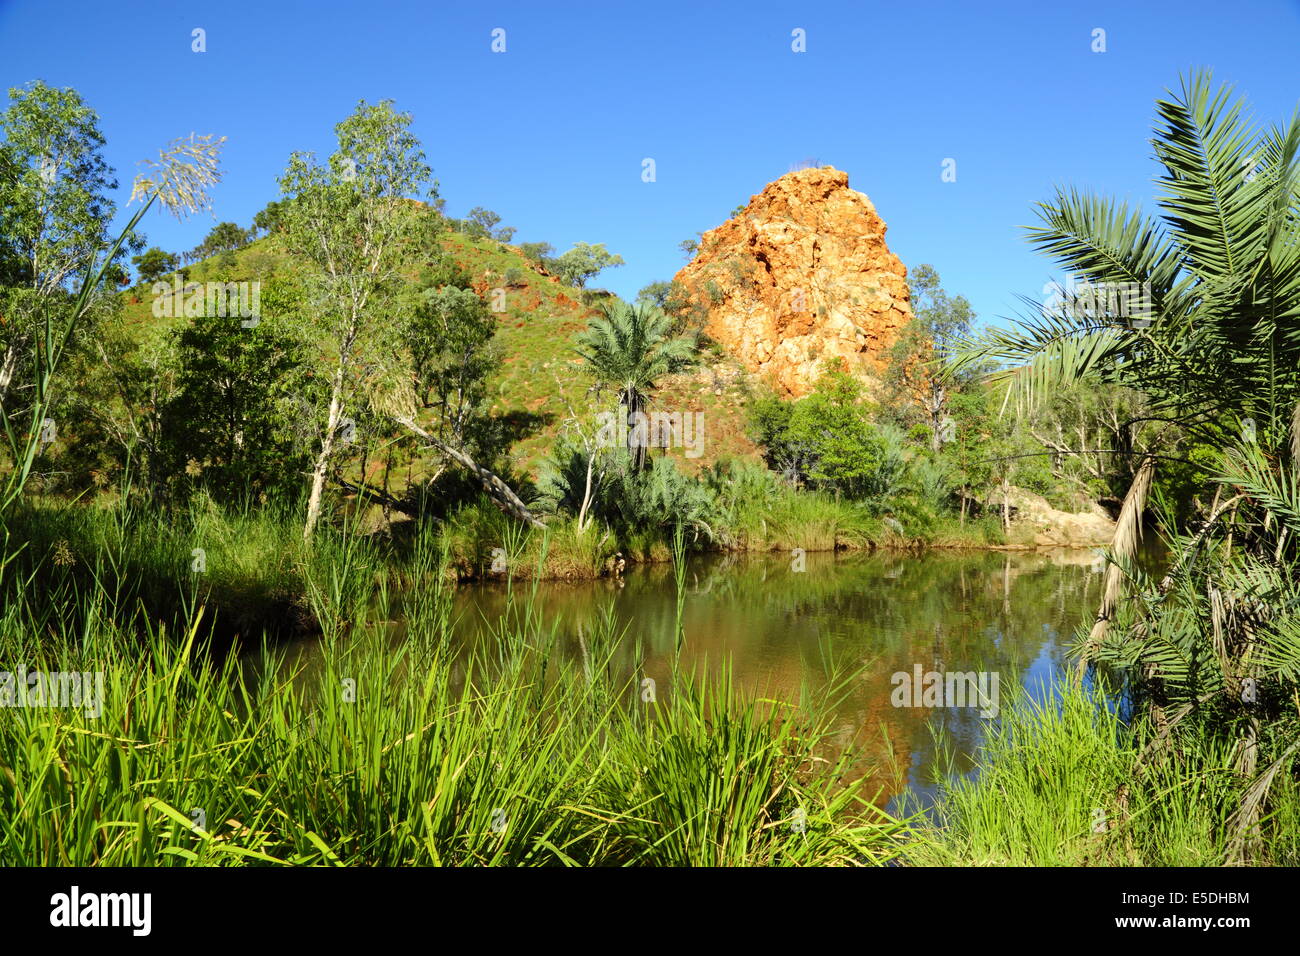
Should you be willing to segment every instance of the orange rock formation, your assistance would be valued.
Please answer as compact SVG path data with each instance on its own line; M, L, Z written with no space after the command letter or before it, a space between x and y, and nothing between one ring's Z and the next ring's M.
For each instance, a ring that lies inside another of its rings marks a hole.
M788 396L801 396L810 391L826 359L843 357L851 371L870 381L880 373L882 356L911 317L905 266L885 245L885 224L866 195L849 188L847 174L830 166L793 171L771 183L736 216L703 236L696 258L676 275L690 302L705 315L704 330L747 367Z

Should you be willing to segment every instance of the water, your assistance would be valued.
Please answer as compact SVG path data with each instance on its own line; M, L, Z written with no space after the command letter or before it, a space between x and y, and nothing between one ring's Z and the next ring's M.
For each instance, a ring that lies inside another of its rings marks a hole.
M794 571L790 557L776 554L698 558L687 567L682 662L712 669L728 657L737 683L774 697L797 702L802 685L825 685L828 657L861 667L835 713L835 742L860 748L857 770L869 776L879 804L896 808L903 794L927 806L941 772L971 773L990 721L977 706L894 706L895 675L921 672L974 672L997 676L999 707L1011 701L1017 681L1041 696L1067 667L1066 650L1077 626L1095 615L1103 578L1094 552L935 552L923 554L808 554L804 571ZM676 646L676 588L671 565L631 567L621 581L538 584L536 602L542 620L556 626L562 650L576 658L607 607L627 629L615 663L632 675L638 637L647 655L644 672L664 687ZM506 607L507 587L494 584L461 589L456 596L457 632L466 642L491 641L491 627ZM934 730L942 731L944 756L937 749ZM516 592L533 587L515 583Z

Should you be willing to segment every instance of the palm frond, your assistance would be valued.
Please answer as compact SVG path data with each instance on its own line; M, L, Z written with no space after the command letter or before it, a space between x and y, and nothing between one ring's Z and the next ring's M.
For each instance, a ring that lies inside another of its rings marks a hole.
M1035 408L1040 400L1057 389L1079 381L1090 375L1106 372L1124 353L1130 335L1104 320L1054 313L1041 304L1021 297L1035 314L1011 320L1011 326L1004 328L990 327L977 337L957 343L946 367L946 375L953 376L968 367L979 367L991 361L1000 367L988 377L991 381L1007 386L1007 399L1024 413Z
M1250 192L1242 188L1256 160L1252 153L1254 134L1247 124L1243 101L1233 97L1231 87L1213 88L1210 72L1199 72L1183 82L1180 95L1157 101L1157 112L1164 126L1157 129L1153 144L1157 159L1165 166L1165 173L1158 181L1165 191L1159 199L1171 237L1175 238L1187 267L1203 276L1235 276L1249 269L1251 262L1247 234L1252 226Z

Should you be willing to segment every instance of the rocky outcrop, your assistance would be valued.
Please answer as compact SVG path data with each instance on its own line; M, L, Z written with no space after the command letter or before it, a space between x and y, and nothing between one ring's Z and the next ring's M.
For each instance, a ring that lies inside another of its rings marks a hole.
M1071 512L1059 510L1038 494L1013 486L1008 491L1007 499L1011 512L1012 524L1032 536L1034 546L1043 548L1064 547L1098 547L1110 545L1117 525L1100 505L1092 504L1087 511ZM998 513L1002 502L1001 493L990 492L985 508L992 513Z
M852 372L869 381L879 377L883 355L911 317L905 266L885 245L885 224L866 195L849 188L847 174L830 166L793 171L771 183L731 220L703 235L696 257L675 277L687 301L700 317L705 331L751 371L773 384L782 395L799 397L809 392L827 358L842 358Z

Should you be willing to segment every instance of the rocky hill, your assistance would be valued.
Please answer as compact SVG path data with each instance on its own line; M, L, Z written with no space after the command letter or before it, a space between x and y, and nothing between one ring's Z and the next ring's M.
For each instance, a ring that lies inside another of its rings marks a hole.
M452 232L441 236L438 243L471 277L475 290L487 300L495 288L505 287L505 310L495 314L502 364L490 383L490 413L508 422L518 437L512 449L511 464L519 472L536 478L542 461L551 453L567 419L581 415L590 427L597 410L609 404L597 406L587 392L590 382L573 350L576 336L596 313L602 294L597 290L588 296L551 276L511 245ZM655 398L659 406L668 410L705 413L705 439L700 457L686 457L680 448L667 451L686 471L694 471L727 457L757 457L758 450L745 434L750 375L727 355L708 354L697 369L663 379ZM276 237L268 235L229 255L224 267L217 257L189 266L189 281L269 280L296 276L300 268L284 251ZM139 340L185 326L186 319L154 317L148 292L138 289L124 294L125 320Z
M703 455L685 457L679 448L667 452L691 472L728 457L759 457L759 450L746 434L747 408L761 382L790 397L808 393L824 359L840 355L867 378L878 372L880 355L910 318L905 268L884 243L885 226L867 197L849 188L847 173L827 167L793 172L769 184L739 214L706 234L696 258L677 276L716 348L707 349L698 368L661 380L655 399L659 409L705 413ZM560 282L510 244L453 233L443 233L438 242L472 278L474 289L487 298L495 288L506 287L505 310L496 315L503 363L490 385L491 413L511 422L517 437L510 456L516 472L535 476L569 418L594 416L588 381L573 350L574 338L587 324L604 294L582 292ZM189 280L264 280L295 276L299 267L270 235L226 256L189 267ZM157 332L183 325L185 320L154 318L147 295L127 294L127 324Z
M696 257L675 277L690 303L704 319L704 330L747 369L787 396L802 396L810 390L826 358L845 358L851 370L870 380L879 373L881 356L912 316L905 267L885 243L886 226L867 196L848 187L848 174L828 166L790 172L770 184L731 219L703 235Z

